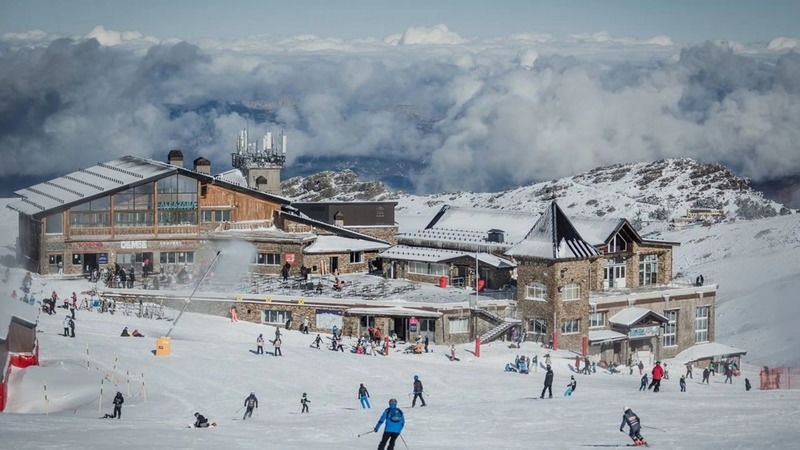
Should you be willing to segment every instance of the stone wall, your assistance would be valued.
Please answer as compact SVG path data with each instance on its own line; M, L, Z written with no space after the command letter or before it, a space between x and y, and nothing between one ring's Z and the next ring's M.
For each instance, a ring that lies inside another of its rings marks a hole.
M367 226L363 227L355 226L346 226L347 229L373 237L388 242L392 245L396 245L397 243L395 236L398 232L398 226Z

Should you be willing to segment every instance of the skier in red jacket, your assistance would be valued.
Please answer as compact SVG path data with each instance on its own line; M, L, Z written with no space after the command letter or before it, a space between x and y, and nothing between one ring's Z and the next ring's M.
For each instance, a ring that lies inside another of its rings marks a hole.
M655 366L652 371L652 381L648 389L648 390L652 388L654 392L660 392L660 383L662 378L664 374L664 371L659 361L657 361Z

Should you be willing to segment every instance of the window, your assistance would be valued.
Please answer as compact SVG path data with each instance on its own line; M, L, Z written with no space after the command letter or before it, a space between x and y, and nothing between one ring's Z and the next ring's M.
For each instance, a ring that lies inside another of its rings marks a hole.
M277 266L281 264L281 255L277 253L258 253L256 256L255 264L260 265L264 265Z
M159 225L193 225L197 223L197 191L198 187L195 179L181 175L175 175L158 180L158 193Z
M145 259L149 259L150 254L140 253L118 253L116 256L116 262L121 265L131 265L136 264L137 266L141 266Z
M82 254L72 254L72 265L82 266Z
M580 288L579 284L575 283L571 283L561 287L561 294L562 300L566 301L571 300L578 300L580 297Z
M360 319L360 324L362 328L367 328L376 326L375 325L375 317L373 316L361 316Z
M153 221L152 206L154 184L151 182L140 186L136 186L120 192L113 196L115 213L114 220L115 226L125 227L132 226L151 226Z
M201 222L227 222L231 220L231 210L201 210Z
M419 319L419 331L422 332L435 332L435 324L436 320L434 319Z
M640 255L639 274L639 285L642 286L653 285L657 284L657 274L658 270L657 255L654 254Z
M624 252L627 248L627 244L625 240L618 234L612 238L609 244L607 253L613 253Z
M110 226L110 197L102 197L102 198L83 203L75 206L70 209L70 226L75 228L88 227L106 227Z
M570 320L563 320L561 323L561 334L575 334L580 333L580 319L572 319Z
M678 310L669 310L665 312L665 317L667 317L668 321L665 325L664 332L664 346L666 347L677 346L676 336L677 330Z
M543 283L534 282L526 286L526 299L531 299L543 301L547 300L547 288Z
M708 330L709 324L710 306L700 306L696 307L695 322L695 339L696 343L708 342Z
M351 264L362 263L363 261L363 252L350 252L350 262Z
M589 315L589 328L600 328L605 326L606 320L606 311L600 311L598 312L591 312Z
M63 234L63 213L58 213L49 216L46 218L45 229L46 234Z
M427 275L440 276L448 276L449 267L447 264L431 263L420 262L414 261L410 261L408 267L408 273Z
M450 334L455 334L468 333L469 329L468 318L449 318L449 330Z
M284 324L292 318L292 311L274 310L262 310L262 323L277 324Z
M529 329L531 333L539 335L547 335L547 323L545 319L531 319L529 322Z
M194 252L161 252L160 257L160 262L162 265L167 264L194 264Z

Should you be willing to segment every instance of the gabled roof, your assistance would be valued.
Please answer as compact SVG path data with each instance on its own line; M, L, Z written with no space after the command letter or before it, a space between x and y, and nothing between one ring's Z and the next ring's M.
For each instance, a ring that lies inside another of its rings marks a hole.
M554 200L523 239L506 252L507 255L513 256L556 260L561 259L587 258L600 255L598 250L583 238Z
M309 217L290 205L287 205L280 210L278 214L282 215L291 220L330 231L337 235L384 244L390 245L390 243L372 236L353 231L349 229L313 219Z
M647 318L663 323L669 322L667 318L661 314L647 308L629 307L622 310L610 318L609 319L609 323L626 327L629 327Z
M644 239L627 219L623 218L608 218L606 219L581 217L572 219L573 225L588 242L597 247L605 245L610 242L612 237L621 232L628 238L640 244L677 246L681 243L661 240L652 240Z
M425 247L415 247L403 245L397 245L382 252L380 256L387 259L440 263L464 257L473 259L476 258L476 254L472 252L467 252L455 250L431 248ZM498 269L503 269L517 267L512 261L498 257L489 253L478 253L477 257L480 262Z
M390 247L390 244L347 237L334 235L319 235L312 244L303 249L303 253L320 253L343 252L352 252L378 250L382 250Z
M720 358L747 354L746 350L732 347L719 343L713 343L698 344L685 349L675 356L673 360L677 362L692 362L705 359Z
M589 342L611 342L616 341L623 340L627 339L627 335L611 330L590 330L588 334L588 338Z
M449 205L444 205L420 233L430 230L461 232L467 235L471 233L479 235L484 241L490 230L502 230L505 234L505 243L513 244L521 240L529 230L531 225L537 219L538 215L525 212L488 209L456 207Z

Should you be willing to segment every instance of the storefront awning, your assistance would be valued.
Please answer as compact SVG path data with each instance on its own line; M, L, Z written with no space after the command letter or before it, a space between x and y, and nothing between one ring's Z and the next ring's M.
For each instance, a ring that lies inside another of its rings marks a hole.
M668 319L661 314L646 308L631 307L621 310L609 319L609 323L625 327L629 327L642 321L648 319L662 323L667 323Z
M366 315L373 316L396 317L407 317L430 318L438 318L442 316L442 313L417 309L400 307L388 307L384 308L351 308L344 311L349 315L356 315L361 316Z
M594 331L589 331L588 336L588 340L593 343L610 342L618 341L627 339L627 335L611 330L598 330Z

